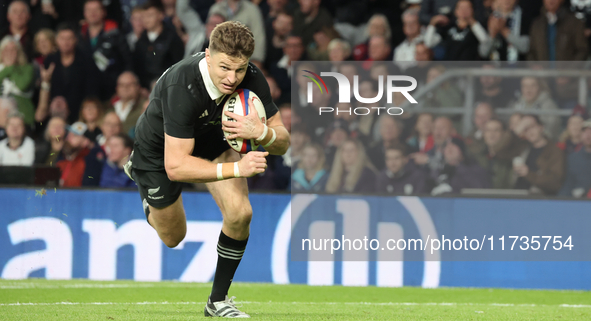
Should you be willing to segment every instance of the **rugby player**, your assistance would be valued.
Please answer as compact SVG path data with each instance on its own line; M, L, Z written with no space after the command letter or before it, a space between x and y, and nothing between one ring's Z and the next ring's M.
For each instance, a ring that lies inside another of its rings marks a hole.
M204 312L206 316L246 318L250 316L237 309L232 297L228 298L228 291L247 244L252 211L248 196L247 178L263 172L268 168L265 157L269 154L283 155L289 147L290 137L282 121L277 107L271 98L269 87L261 70L249 61L254 49L254 36L250 29L236 20L218 24L211 34L209 47L205 51L183 60L166 70L158 80L151 94L148 107L137 121L134 150L125 168L127 174L137 183L148 222L157 232L162 241L169 247L176 247L186 235L186 218L181 196L183 183L205 183L222 213L223 223L217 247L218 259L211 293L207 301ZM250 113L245 117L226 111L226 115L237 121L233 122L221 122L223 107L230 94L241 88L246 88L257 94L264 105L267 119L266 126L259 118L250 98ZM231 148L225 138L223 130L232 134L228 138L256 139L266 151L252 151L242 156Z

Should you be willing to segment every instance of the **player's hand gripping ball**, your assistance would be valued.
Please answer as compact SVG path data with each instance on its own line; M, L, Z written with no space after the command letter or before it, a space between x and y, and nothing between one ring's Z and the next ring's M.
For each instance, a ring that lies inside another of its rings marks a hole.
M240 153L244 154L256 150L259 146L255 139L261 135L262 131L262 124L267 124L265 108L259 97L253 92L247 89L237 89L224 104L222 116L222 127L227 141L231 148Z

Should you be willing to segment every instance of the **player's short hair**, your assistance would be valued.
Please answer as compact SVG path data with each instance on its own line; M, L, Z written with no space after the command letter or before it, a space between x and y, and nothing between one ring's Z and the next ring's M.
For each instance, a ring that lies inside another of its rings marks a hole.
M255 42L254 41L254 36L252 32L247 26L240 22L236 21L227 21L217 25L212 32L210 38L209 50L213 52L220 52L232 57L241 57L250 58L254 51Z

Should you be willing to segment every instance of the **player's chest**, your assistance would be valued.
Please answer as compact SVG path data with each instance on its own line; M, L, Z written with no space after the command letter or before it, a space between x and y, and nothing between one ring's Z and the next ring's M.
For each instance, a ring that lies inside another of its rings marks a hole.
M202 103L201 107L206 109L202 112L200 114L195 121L197 131L198 130L206 130L214 126L221 126L221 117L223 109L224 104L227 99L227 96L219 101L219 104L212 100L208 100Z

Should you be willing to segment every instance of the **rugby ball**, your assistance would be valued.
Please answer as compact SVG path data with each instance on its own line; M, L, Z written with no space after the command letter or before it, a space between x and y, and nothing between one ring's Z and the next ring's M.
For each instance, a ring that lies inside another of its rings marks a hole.
M266 113L263 104L258 96L253 92L247 89L238 89L227 99L223 107L222 121L236 121L236 120L224 114L226 110L241 116L247 116L250 112L250 107L248 101L254 97L253 102L259 117L261 121L265 124L267 123L266 118ZM226 139L231 148L240 153L244 154L258 149L259 146L254 139L244 139L240 138L228 139L228 136L233 134L225 131L224 132Z

